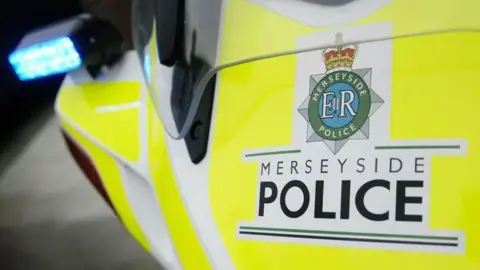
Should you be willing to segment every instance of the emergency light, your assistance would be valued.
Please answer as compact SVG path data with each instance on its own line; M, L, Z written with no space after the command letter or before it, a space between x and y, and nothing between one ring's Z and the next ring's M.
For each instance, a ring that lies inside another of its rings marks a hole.
M8 59L18 78L22 81L26 81L59 74L66 73L84 66L88 72L93 78L97 77L101 70L105 65L109 66L115 63L119 60L123 52L121 46L123 41L121 35L117 29L109 23L86 15L80 15L42 28L24 36L15 50L9 55Z

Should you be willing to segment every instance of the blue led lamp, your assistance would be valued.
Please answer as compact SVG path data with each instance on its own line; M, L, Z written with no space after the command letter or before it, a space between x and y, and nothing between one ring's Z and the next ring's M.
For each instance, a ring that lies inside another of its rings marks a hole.
M33 32L25 36L15 50L9 56L9 61L18 77L22 82L69 72L78 68L85 67L91 76L96 79L104 65L109 66L113 65L120 60L123 54L122 45L123 40L119 31L109 23L89 16L81 15L64 21L56 23Z

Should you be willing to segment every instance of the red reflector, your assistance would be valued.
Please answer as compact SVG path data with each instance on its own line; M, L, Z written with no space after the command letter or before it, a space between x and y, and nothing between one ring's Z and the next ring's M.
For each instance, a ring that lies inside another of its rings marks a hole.
M62 130L62 134L66 142L68 148L70 152L77 164L90 182L115 212L115 210L111 201L106 191L99 175L92 161L82 149L71 139L69 135Z

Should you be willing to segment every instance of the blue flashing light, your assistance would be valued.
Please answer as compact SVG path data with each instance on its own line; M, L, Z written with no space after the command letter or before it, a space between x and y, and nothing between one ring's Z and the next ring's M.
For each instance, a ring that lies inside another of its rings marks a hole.
M149 54L145 54L144 58L144 62L143 67L147 82L150 83L151 83L151 59Z
M62 73L65 73L78 68L82 65L82 60L74 45L73 41L68 37L61 37L55 39L40 43L24 48L18 49L9 55L9 61L18 77L22 81L26 81Z

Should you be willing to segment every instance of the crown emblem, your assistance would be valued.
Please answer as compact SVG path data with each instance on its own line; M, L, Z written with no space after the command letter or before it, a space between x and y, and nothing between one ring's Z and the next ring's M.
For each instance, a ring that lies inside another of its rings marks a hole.
M335 44L338 44L338 46L336 47L327 48L323 50L323 57L327 73L339 70L347 70L351 71L352 66L358 50L358 45L341 45L343 42L342 34L337 32L336 37Z

